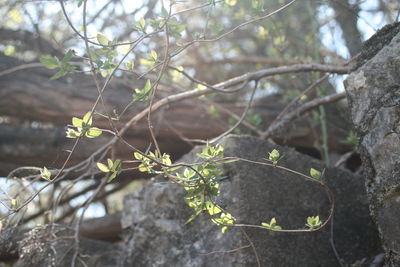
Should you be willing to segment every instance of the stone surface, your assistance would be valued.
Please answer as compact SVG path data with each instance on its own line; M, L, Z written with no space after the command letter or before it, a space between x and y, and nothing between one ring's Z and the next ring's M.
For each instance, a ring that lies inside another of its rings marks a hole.
M347 78L345 85L349 101L354 127L360 139L359 146L363 164L367 180L366 184L367 192L370 202L371 213L376 221L381 235L386 252L386 262L388 266L400 266L400 32L400 22L384 28L383 34L379 33L371 38L375 43L379 42L385 44L379 46L380 50Z
M81 267L85 266L92 267L111 267L118 266L119 254L118 246L103 242L80 237L79 241L77 258L74 265L72 264L75 252L75 246L74 231L63 226L51 225L38 226L27 233L25 238L19 242L19 252L20 258L14 266L19 267L68 267L72 266Z
M139 191L126 196L122 222L125 232L124 239L123 266L256 266L256 257L252 246L248 244L250 238L262 266L339 266L330 243L330 227L311 233L271 233L263 229L231 228L224 234L204 214L185 226L185 222L192 212L183 201L184 191L179 186L169 183L163 178L159 177ZM221 195L216 202L234 215L239 223L259 224L263 221L268 222L273 216L284 229L297 229L304 228L307 216L319 215L323 220L327 218L330 206L328 199L322 187L315 183L307 181L298 176L273 168L240 162L224 164L224 172L229 178L221 183ZM331 187L336 199L336 210L334 222L334 239L337 251L346 263L352 263L365 257L377 255L381 250L378 234L369 215L368 205L363 178L338 168L327 168L326 173L327 184ZM262 161L271 150L276 148L285 156L279 164L303 173L308 173L311 167L321 170L325 167L321 162L287 148L280 147L252 137L229 136L222 140L226 156L237 156L247 159ZM195 157L198 147L181 160L191 162Z

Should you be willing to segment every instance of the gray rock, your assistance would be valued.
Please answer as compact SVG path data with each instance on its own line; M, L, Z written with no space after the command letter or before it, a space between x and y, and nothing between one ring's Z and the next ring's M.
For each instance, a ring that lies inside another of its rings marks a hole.
M363 65L350 75L345 82L346 90L349 101L354 127L360 139L359 147L367 180L366 184L367 192L370 202L371 213L376 221L385 247L387 266L400 266L400 32L400 22L391 26L385 27L384 31L371 38L374 42L371 46L384 47ZM379 40L385 45L376 45Z
M25 238L19 242L19 259L14 266L17 267L68 267L72 266L80 267L84 266L95 267L110 267L117 266L119 258L118 246L112 244L80 237L79 244L75 244L74 231L63 226L55 225L45 225L43 226L38 226L27 233ZM73 265L74 253L78 251L77 257L74 265Z
M261 229L239 228L231 227L225 235L221 233L220 228L212 223L206 215L200 216L186 226L184 223L193 211L183 202L184 190L178 186L170 183L165 178L159 177L138 192L126 196L122 222L125 231L123 259L123 266L256 266L255 250L262 266L339 266L330 243L330 226L313 233L273 233ZM222 181L221 188L222 193L216 202L236 217L238 223L260 224L274 217L284 229L299 229L304 228L307 217L318 215L323 219L327 218L330 207L328 199L322 187L315 183L305 180L298 176L274 168L239 162L224 164L224 173L230 178ZM369 215L368 204L362 177L338 168L326 168L326 179L336 198L336 206L334 224L334 238L339 255L347 263L378 254L381 250L378 234ZM226 156L237 156L247 159L262 161L275 147L285 156L278 164L308 174L311 167L321 170L325 167L321 162L287 148L280 147L252 137L229 136L222 140ZM188 163L196 157L197 148L182 159ZM254 247L250 246L249 239Z

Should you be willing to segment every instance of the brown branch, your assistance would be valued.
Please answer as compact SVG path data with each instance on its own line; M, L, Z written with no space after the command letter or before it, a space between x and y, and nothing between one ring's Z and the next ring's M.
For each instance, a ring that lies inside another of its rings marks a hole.
M304 104L299 107L295 110L289 113L282 118L277 122L269 127L261 136L261 138L266 139L264 138L269 138L277 134L285 126L291 121L295 118L316 107L325 104L331 103L339 100L345 98L346 94L345 92L341 92L343 93L338 93L330 95L315 99Z

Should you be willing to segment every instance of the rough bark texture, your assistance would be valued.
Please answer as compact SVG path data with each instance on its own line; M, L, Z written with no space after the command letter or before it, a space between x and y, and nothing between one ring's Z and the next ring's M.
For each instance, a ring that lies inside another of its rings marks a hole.
M365 48L365 55L369 50L372 54L369 60L350 75L345 82L354 126L360 139L359 146L366 177L366 186L372 215L378 225L384 246L386 250L386 266L400 266L400 133L400 23L386 27L367 42ZM381 48L379 52L375 50Z
M336 17L335 19L339 24L341 28L343 33L343 37L349 50L351 56L355 56L358 52L359 54L362 44L360 31L357 28L358 15L359 9L358 4L351 5L348 0L331 0L330 4L333 8L335 12Z
M183 201L184 191L178 186L165 182L165 178L159 178L145 186L143 190L126 197L122 221L122 225L125 230L123 260L125 266L256 266L255 255L243 232L237 228L232 228L225 234L204 215L185 226L184 221L191 215L191 211ZM222 194L216 201L234 215L240 223L259 224L274 217L283 228L304 228L306 217L320 215L323 220L327 218L329 207L327 197L322 188L314 183L305 181L299 177L271 168L236 162L224 166L224 172L229 178L222 183ZM334 238L338 254L348 263L379 253L380 245L378 234L369 215L368 205L363 178L341 169L327 167L326 174L327 182L332 189L336 199L336 210L334 222ZM330 230L329 226L322 230L312 233L272 233L258 229L243 229L253 242L262 266L339 266L330 244ZM305 173L309 172L310 167L321 169L326 167L321 162L287 148L276 146L252 137L229 136L222 141L226 156L237 156L254 160L261 160L266 157L268 151L277 148L285 157L279 162L284 166ZM200 148L196 148L182 159L186 162L192 162ZM248 247L234 251L228 251L243 246ZM205 254L213 251L221 251L217 253Z

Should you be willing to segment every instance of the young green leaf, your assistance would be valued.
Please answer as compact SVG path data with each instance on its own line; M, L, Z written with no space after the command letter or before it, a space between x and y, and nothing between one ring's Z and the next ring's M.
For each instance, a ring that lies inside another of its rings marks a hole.
M19 200L17 199L11 199L11 205L14 207L18 207L19 205Z
M107 46L109 43L109 41L107 37L100 33L98 33L96 37L99 44L104 45L102 46Z
M70 48L61 61L62 66L63 65L65 65L69 62L73 55L73 52Z
M99 129L95 127L94 127L90 128L90 129L86 131L85 136L89 138L94 138L100 136L102 134L102 130Z
M320 221L319 216L312 216L307 218L307 222L306 226L307 226L311 229L315 229L321 226L322 222Z
M264 222L261 223L261 225L274 230L280 230L283 228L275 223L277 223L275 218L272 218L269 224Z
M98 169L99 167L100 171L104 172L108 173L106 172L110 172L110 170L105 164L98 162L97 164L96 162Z
M145 85L143 89L144 93L148 93L150 90L152 86L151 81L149 80L147 80Z
M108 169L112 170L113 165L113 161L109 158L107 160Z
M312 169L311 167L310 172L311 177L317 180L320 180L322 176L322 173L319 171L313 168Z
M153 49L150 53L150 59L154 61L155 63L157 61L158 57L157 52L154 50Z
M222 212L222 209L217 205L210 201L208 201L204 204L206 204L206 209L210 215L214 215L219 213Z
M50 76L50 80L55 80L59 78L68 74L68 71L67 71L63 69L62 69L59 71L51 77Z
M229 5L230 6L235 6L237 4L237 0L225 0L225 3Z
M80 132L70 128L68 128L66 132L66 137L69 138L76 138L82 134Z
M51 177L51 174L49 170L45 167L44 166L42 170L40 170L41 177L44 179L49 181Z
M280 158L280 154L278 150L274 149L270 152L269 153L269 157L268 159L273 162L277 162Z
M110 182L114 179L115 179L118 174L117 172L113 172L108 179L108 182Z
M139 24L140 30L144 31L146 26L146 22L144 18L142 18L139 20Z
M49 69L54 69L58 67L59 65L59 60L55 57L53 57L49 55L44 55L40 57L40 61L43 66Z
M78 128L83 128L83 120L80 119L76 117L73 117L72 120L73 127L74 126Z
M83 119L82 119L86 126L91 126L92 124L92 114L90 111L88 112L84 115Z
M121 160L117 159L113 164L111 168L112 171L118 171L120 168L121 164Z
M140 153L136 152L134 152L134 155L135 159L140 160L140 162L143 158L143 157Z

